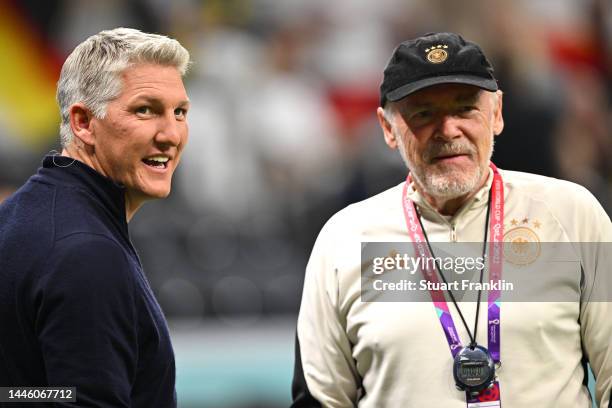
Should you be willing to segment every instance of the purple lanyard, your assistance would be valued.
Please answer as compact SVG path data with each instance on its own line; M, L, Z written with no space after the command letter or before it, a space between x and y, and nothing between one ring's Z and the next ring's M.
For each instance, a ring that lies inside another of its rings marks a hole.
M489 222L489 279L494 282L500 282L502 273L503 245L504 192L502 178L496 166L490 162L490 166L494 174L491 190L491 214ZM402 200L404 213L407 226L417 257L432 258L428 245L427 239L417 217L418 217L414 202L408 198L407 190L410 183L410 175L408 175L403 191ZM453 357L463 348L448 307L443 290L430 290L430 294ZM500 329L501 325L500 308L500 290L490 290L488 294L488 349L493 359L497 364L500 360ZM424 278L435 284L439 283L435 267L421 268ZM425 264L431 266L429 262Z

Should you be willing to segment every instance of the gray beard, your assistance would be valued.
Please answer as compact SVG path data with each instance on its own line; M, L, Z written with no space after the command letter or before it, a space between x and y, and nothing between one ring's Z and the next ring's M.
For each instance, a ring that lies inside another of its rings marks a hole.
M457 198L473 192L478 186L484 175L485 170L478 165L474 171L469 174L459 171L454 171L450 173L437 173L425 171L424 167L419 167L407 157L402 139L396 136L401 157L410 171L413 178L418 185L422 187L425 193L436 198L447 200ZM489 154L489 161L493 152L493 142ZM424 161L429 161L425 157Z
M428 195L443 199L453 199L463 196L472 192L477 188L479 183L483 176L483 170L478 166L470 176L460 172L452 172L457 174L439 174L425 173L422 168L407 163L413 177Z

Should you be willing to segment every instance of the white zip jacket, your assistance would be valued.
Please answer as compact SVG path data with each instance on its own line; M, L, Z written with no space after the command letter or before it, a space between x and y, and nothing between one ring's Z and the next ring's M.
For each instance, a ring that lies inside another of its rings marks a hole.
M410 241L402 208L403 183L378 195L343 209L327 222L317 239L307 267L297 328L296 367L293 389L295 407L361 407L365 408L416 407L466 408L465 394L455 388L452 372L452 358L432 302L361 302L361 242L405 242ZM501 392L501 403L504 408L591 408L591 397L585 384L585 360L589 361L597 380L595 397L600 408L609 407L612 384L612 302L585 302L584 290L598 285L609 293L612 272L602 253L594 253L582 260L582 271L577 270L575 284L569 287L570 293L576 293L575 301L527 302L501 302L501 368L497 371ZM596 199L583 187L569 182L525 173L501 170L504 186L504 238L526 234L541 242L612 242L612 226L610 219ZM492 171L487 184L449 220L437 213L411 185L408 189L410 197L417 205L430 242L482 242L489 190L492 180ZM478 341L486 347L487 307L485 293L479 319ZM471 330L475 321L475 302L460 302L460 306ZM449 307L460 337L465 345L469 338L453 305L449 301ZM567 282L561 282L548 290L568 290Z

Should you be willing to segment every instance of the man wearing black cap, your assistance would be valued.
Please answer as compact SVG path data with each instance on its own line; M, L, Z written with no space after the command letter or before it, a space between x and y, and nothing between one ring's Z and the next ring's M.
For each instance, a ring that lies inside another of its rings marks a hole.
M377 116L387 145L400 153L410 171L406 182L364 201L345 208L329 220L317 239L307 268L297 330L296 359L293 392L294 407L502 407L508 408L539 407L591 407L591 398L585 384L585 364L588 359L597 380L595 397L601 407L609 407L612 384L612 308L609 302L583 302L586 291L598 285L593 277L611 273L597 254L580 260L569 281L553 280L545 285L549 294L570 293L563 303L553 296L555 302L505 302L497 288L482 293L483 304L456 301L452 290L426 292L427 302L363 301L362 272L373 265L361 255L366 242L409 243L425 255L433 256L430 242L475 242L484 248L480 280L484 273L488 281L509 273L508 266L529 265L541 256L541 243L612 242L612 223L592 194L576 184L540 176L497 169L491 162L494 137L503 132L502 97L490 64L479 46L451 33L435 33L402 43L395 50L385 70ZM427 282L436 282L442 271L420 268ZM506 249L505 243L515 244L516 255ZM551 202L550 197L563 197L563 201Z

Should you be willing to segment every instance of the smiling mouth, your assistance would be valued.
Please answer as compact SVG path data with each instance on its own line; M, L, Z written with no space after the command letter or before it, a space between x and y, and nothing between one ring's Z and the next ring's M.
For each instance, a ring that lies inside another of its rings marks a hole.
M153 157L142 159L142 162L148 166L158 169L164 169L168 167L169 159L169 158L164 156L160 156L158 157Z

